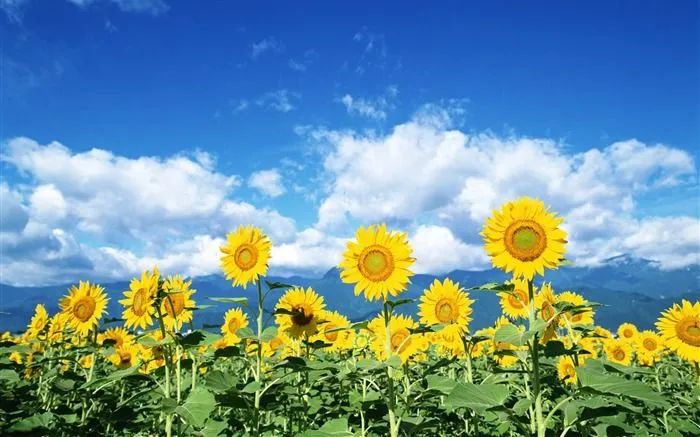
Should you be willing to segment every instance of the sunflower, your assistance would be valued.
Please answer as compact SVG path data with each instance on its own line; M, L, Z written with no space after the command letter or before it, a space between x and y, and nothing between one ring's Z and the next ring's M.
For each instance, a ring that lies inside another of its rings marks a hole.
M221 328L221 332L227 340L226 347L240 343L241 339L237 335L237 331L242 328L247 327L249 323L247 315L239 308L234 308L227 311L224 316L224 323Z
M597 343L594 338L586 337L588 338L583 338L578 341L578 345L581 349L588 353L583 353L583 352L578 355L579 364L581 364L586 360L590 358L598 358L598 350Z
M49 321L49 317L45 307L42 303L35 306L35 312L27 328L28 333L30 338L37 338L39 334L41 334L47 325Z
M389 295L396 296L406 290L413 272L408 269L416 260L411 257L412 248L408 240L407 234L402 232L387 231L386 224L372 225L367 228L360 227L356 234L356 241L349 241L341 263L337 266L343 271L339 274L343 283L355 283L354 292L357 297L363 292L368 301L387 299Z
M567 384L576 385L578 381L576 367L573 362L571 357L567 356L561 356L557 362L557 373L560 380Z
M278 351L284 349L284 348L288 341L287 337L280 333L268 341L262 342L262 355L266 357L271 357L275 355Z
M442 324L446 325L442 330L454 331L455 336L459 337L467 331L471 316L472 310L471 306L474 302L464 290L456 283L447 278L442 283L436 279L420 298L421 302L419 305L419 315L421 323L429 325ZM461 343L461 338L456 339Z
M615 339L605 341L604 345L605 355L608 360L628 367L631 363L632 357L632 348L629 342L627 342Z
M639 334L636 340L637 358L640 365L647 366L652 366L657 362L661 360L664 350L664 345L662 337L650 330L646 330L639 333Z
M558 315L554 306L559 300L558 296L554 292L550 283L544 283L539 292L535 297L535 306L538 312L538 317L549 324L548 325L544 332L540 341L543 345L544 344L558 336L556 330L562 315Z
M130 290L123 292L125 298L118 302L127 308L122 312L122 318L126 319L125 323L125 327L137 327L145 329L152 325L154 321L152 316L155 312L154 303L158 290L160 275L156 266L151 274L147 271L143 272L140 280L135 278L130 281Z
M161 312L166 329L179 331L184 323L192 322L192 309L196 303L191 299L191 295L197 291L191 288L192 280L186 281L179 275L167 277L163 284L163 289L169 293L162 299L161 306Z
M117 347L115 352L109 356L109 360L113 365L119 369L123 369L130 368L137 364L139 357L139 347L134 344L122 344L121 346Z
M83 356L79 361L80 366L84 369L86 369L90 368L93 364L94 357L92 353L87 355Z
M475 344L471 347L471 354L470 354L472 358L477 358L482 356L485 352L486 346L486 342L482 341Z
M466 355L462 338L458 330L446 328L434 333L426 333L426 339L432 344L437 345L437 354L450 358L453 357L462 358L466 357Z
M133 344L134 340L134 336L129 333L126 329L118 327L119 328L111 328L107 330L103 333L98 334L97 343L104 346L104 342L107 340L112 340L115 342L113 347L117 348L125 344L128 345Z
M591 308L585 309L582 308L577 310L578 314L571 314L571 312L567 312L563 314L564 319L571 325L588 325L593 324L593 312ZM564 291L558 295L559 302L566 302L578 306L588 305L587 300L582 296L576 293L569 291ZM563 326L567 325L563 322Z
M595 337L591 337L596 343L601 344L607 339L611 339L615 337L614 336L612 332L602 327L598 326L596 326L593 331L595 335Z
M311 339L311 341L320 340L331 345L324 349L330 352L348 349L352 347L354 331L350 329L338 330L334 329L349 327L351 323L348 318L336 311L322 311L319 317L320 321L318 334Z
M283 310L292 314L275 314L276 322L284 333L290 337L298 339L306 335L311 336L317 333L318 329L317 326L325 306L323 297L319 295L310 287L306 290L297 287L287 291L280 299L276 306L276 310Z
M504 292L499 293L500 303L504 314L514 320L518 318L522 318L524 319L528 317L528 309L529 303L528 286L527 282L520 279L514 278L513 280L506 281L506 284L513 284L514 288L510 293ZM536 292L536 288L534 286L532 291Z
M84 336L91 330L95 328L99 320L106 311L108 299L104 292L104 288L98 285L80 281L79 286L73 286L69 291L69 295L64 297L60 303L62 311L66 316L68 324L78 333Z
M61 312L58 312L51 318L49 328L47 334L48 340L52 343L60 343L63 339L63 335L68 325L68 320L67 315Z
M402 362L406 362L413 356L426 349L427 345L425 337L421 334L411 334L410 329L418 328L418 324L409 316L392 314L389 323L389 338L392 355L398 355ZM373 333L370 342L370 347L378 360L387 360L387 332L385 322L383 315L379 315L369 322L368 329Z
M222 268L227 280L233 279L232 285L247 288L247 284L256 281L261 276L266 276L272 244L262 230L252 226L244 227L240 225L236 232L227 233L227 243L219 248L225 255L220 258Z
M638 336L638 331L637 327L633 324L629 323L622 323L618 328L617 332L620 340L627 342L631 344L635 342Z
M10 353L9 358L10 361L15 363L16 364L22 364L22 357L20 352L14 351Z
M681 305L674 304L674 306L663 313L656 323L657 329L667 348L675 352L683 359L700 364L700 300L693 303L687 300L683 299Z
M497 341L492 337L490 349L494 359L501 367L508 368L514 366L518 361L518 357L510 354L520 349L509 343ZM501 315L495 324L491 336L493 337L496 331L503 326L513 324L506 318ZM524 327L516 325L520 331L524 331ZM496 352L505 352L505 354L499 354Z
M563 218L557 218L555 212L549 212L549 208L541 200L524 197L503 205L500 211L494 209L492 217L488 218L481 233L484 238L486 252L492 259L492 265L509 273L513 272L515 277L532 280L535 274L544 275L544 268L555 269L563 262L567 233L558 226L563 222Z

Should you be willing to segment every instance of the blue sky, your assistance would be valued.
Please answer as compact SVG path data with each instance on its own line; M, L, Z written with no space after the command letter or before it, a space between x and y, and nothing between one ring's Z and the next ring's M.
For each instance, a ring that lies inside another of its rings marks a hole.
M391 2L316 3L131 0L0 0L2 83L1 123L4 243L3 282L52 282L88 276L100 279L127 276L152 262L193 275L216 271L216 240L239 223L251 222L268 229L278 244L276 270L285 273L319 273L331 266L330 259L357 225L385 221L409 231L425 260L424 271L485 267L486 261L475 236L486 213L514 195L537 195L571 218L572 256L581 263L595 264L621 251L661 260L670 269L696 262L700 241L697 169L699 138L699 11L697 2L623 1L561 2L439 2L428 7L400 8ZM460 256L442 260L432 249L448 245ZM179 181L170 185L159 176L141 172L144 165ZM34 280L25 276L38 266L45 266L45 277ZM182 250L200 251L188 261L172 255ZM43 243L51 256L36 255ZM666 234L674 226L676 238Z

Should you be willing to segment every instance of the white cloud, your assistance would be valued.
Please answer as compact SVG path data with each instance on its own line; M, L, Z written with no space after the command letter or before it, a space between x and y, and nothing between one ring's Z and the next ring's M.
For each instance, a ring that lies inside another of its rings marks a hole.
M290 59L288 63L289 67L293 70L299 72L305 72L311 64L318 56L315 50L310 49L305 52L301 58L293 59L295 58Z
M259 106L268 107L283 112L289 112L296 109L296 106L291 101L295 99L297 100L301 98L301 94L285 89L282 89L266 93L257 99L256 104Z
M249 102L245 99L240 99L236 100L232 100L228 103L232 106L232 111L234 114L245 110L249 107Z
M357 115L378 120L382 120L386 119L388 110L395 109L394 102L398 94L398 86L392 85L387 88L385 95L370 99L368 98L357 98L347 94L340 98L336 98L335 101L343 104L350 115Z
M284 45L273 37L267 37L256 43L251 44L251 58L255 60L261 55L266 52L271 51L280 52L284 50Z
M268 170L263 170L255 172L251 175L248 182L250 186L258 190L262 193L270 197L277 197L285 193L285 188L282 183L281 175L277 169L270 169Z
M466 267L485 269L489 267L489 260L480 244L467 244L458 239L448 228L434 225L420 225L412 235L410 241L414 250L413 255L417 260L412 270L416 273L427 273L438 274L447 273L453 270Z
M158 15L166 12L170 8L163 0L109 0L108 2L116 5L120 9L125 12L148 13L152 15ZM108 0L66 0L81 8L85 8L97 3L106 2Z
M0 7L7 16L11 22L21 22L22 16L22 9L29 0L0 0Z

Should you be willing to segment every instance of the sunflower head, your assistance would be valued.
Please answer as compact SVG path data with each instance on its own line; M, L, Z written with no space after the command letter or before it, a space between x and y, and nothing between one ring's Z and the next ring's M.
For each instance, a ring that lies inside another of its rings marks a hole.
M495 209L492 216L486 222L481 234L484 238L486 252L492 259L493 266L502 269L507 272L513 272L514 277L532 280L535 274L544 275L544 268L555 269L563 262L567 233L558 226L563 222L563 218L557 218L556 213L550 212L548 207L540 200L523 197L515 201L509 202L502 206L500 211Z
M606 340L604 344L605 355L608 360L628 367L631 363L632 357L632 347L630 343L625 341L614 339Z
M623 341L630 343L634 343L636 341L638 334L638 329L634 324L630 323L622 323L618 328L617 332L618 334L618 338Z
M557 362L557 373L560 380L567 384L576 385L578 381L576 370L576 367L570 356L561 356Z
M389 323L389 331L388 336L392 355L398 355L402 362L406 362L414 356L427 349L428 345L426 337L422 334L411 333L410 330L418 327L418 324L409 316L392 314ZM368 329L372 334L370 341L370 347L379 360L387 360L387 333L385 321L383 315L379 315L368 324Z
M382 299L387 300L389 295L396 296L406 290L413 272L408 269L416 261L411 256L412 250L406 233L401 232L387 231L386 224L370 226L366 229L360 226L356 234L356 240L347 242L347 250L343 253L341 262L338 267L342 269L340 276L343 283L355 283L354 293L357 297L364 292L365 298L370 301Z
M561 325L565 326L567 322L570 325L588 325L593 324L593 310L589 308L587 309L581 309L576 311L576 315L566 311L563 315L565 320L561 320ZM564 291L558 295L559 302L566 302L578 306L588 305L588 303L584 297L576 293L569 291Z
M139 355L139 347L134 344L122 344L121 346L117 347L114 353L109 356L109 360L113 365L119 369L131 368L138 363Z
M81 281L77 287L73 286L69 291L69 295L64 297L60 303L61 309L72 329L83 336L96 327L98 321L106 311L108 299L104 292L104 288L98 285Z
M500 304L505 315L514 320L520 318L527 318L528 314L529 299L527 282L521 279L515 278L511 281L506 281L507 284L513 284L514 286L513 290L509 293L503 292L499 293L500 300ZM533 291L536 291L536 287L533 287Z
M456 283L447 278L442 282L436 279L420 298L419 310L418 314L422 323L430 325L439 324L447 325L447 327L455 327L463 333L467 331L469 322L471 321L472 305L474 301L470 299L468 294Z
M223 347L234 345L240 343L241 339L237 336L237 331L242 328L247 327L249 323L247 315L239 308L234 308L227 311L224 316L224 323L221 328L221 332L227 340L227 344Z
M111 328L107 330L103 333L98 334L97 343L104 346L105 340L114 340L114 347L117 348L123 345L129 345L134 343L134 336L129 333L126 329L119 327L115 328Z
M282 310L285 312L276 314L276 322L280 327L281 330L291 337L297 339L307 336L314 336L318 331L318 324L323 313L325 306L323 297L319 295L310 287L305 290L298 287L289 290L281 297L276 306L276 310Z
M311 339L311 341L320 340L331 345L324 349L330 352L348 349L352 347L354 339L354 331L350 329L338 330L336 329L349 327L351 323L348 318L336 311L322 311L319 316L320 321L318 327L319 333Z
M232 281L233 286L240 286L246 289L248 284L256 281L261 276L266 276L272 244L267 236L263 234L262 230L252 226L244 227L240 225L237 231L227 234L227 241L225 245L220 247L220 251L224 254L221 258L221 267L227 279Z
M700 363L700 301L691 302L687 300L683 299L681 305L674 304L674 306L663 313L656 323L657 330L660 332L660 336L668 349L677 353L680 358L691 362Z
M161 305L161 312L166 329L171 330L181 330L183 323L192 322L192 308L196 305L190 296L197 291L190 288L192 280L184 281L180 275L167 277L163 284L163 288L167 294L162 298Z
M140 280L136 278L132 279L130 283L130 290L123 293L125 298L119 301L125 308L122 314L122 318L125 318L125 327L138 327L142 329L146 329L154 323L154 317L155 311L154 303L158 293L160 277L157 267L150 273L146 271L142 273Z
M39 303L35 308L35 312L27 328L28 333L30 338L37 338L43 331L46 327L49 322L49 316L44 305Z

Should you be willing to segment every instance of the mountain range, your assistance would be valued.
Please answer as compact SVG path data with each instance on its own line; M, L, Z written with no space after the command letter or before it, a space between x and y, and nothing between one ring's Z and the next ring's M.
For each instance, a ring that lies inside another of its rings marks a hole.
M657 262L625 255L606 259L600 266L590 267L566 266L546 273L544 280L551 283L556 292L567 290L578 292L588 300L605 305L596 310L596 323L610 329L616 329L619 324L627 321L635 323L640 329L652 329L660 313L682 299L697 301L700 297L700 265L674 270L661 270ZM0 332L23 330L29 322L37 304L44 303L51 315L58 310L58 302L72 284L38 287L22 287L0 284ZM354 296L353 285L341 283L338 269L333 268L320 278L269 276L267 281L312 288L323 296L328 309L340 311L354 321L364 320L375 315L380 307L378 302L368 302L361 296ZM192 288L198 291L192 296L198 305L214 305L196 312L194 321L196 329L206 325L221 325L223 314L231 305L210 301L210 297L247 297L252 308L257 305L256 290L251 284L246 290L234 286L221 275L207 275L193 278ZM425 289L436 279L450 278L465 289L491 282L503 282L510 277L497 269L478 271L455 270L443 275L417 274L412 277L410 287L399 297L415 299L416 303L399 307L399 312L416 316L418 300ZM474 300L471 327L477 329L491 325L501 313L497 294L486 291L470 291L470 298ZM129 280L102 284L109 297L108 312L110 317L120 317L123 309L117 301L123 297L122 292L129 289ZM271 312L283 290L279 289L270 293L264 307ZM539 278L536 285L543 281Z

